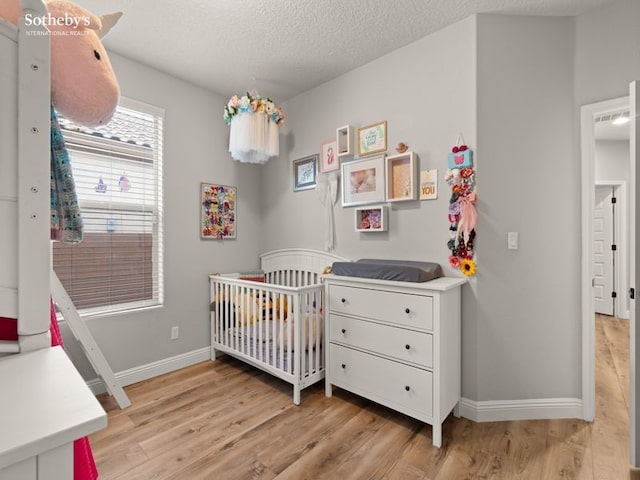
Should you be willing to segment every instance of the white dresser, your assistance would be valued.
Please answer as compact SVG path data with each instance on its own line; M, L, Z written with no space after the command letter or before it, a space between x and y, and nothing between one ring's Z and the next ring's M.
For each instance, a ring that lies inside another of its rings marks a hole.
M463 278L445 277L422 283L388 281L342 276L328 275L324 277L327 303L325 311L326 367L326 395L331 397L333 385L355 393L432 425L434 446L440 447L442 442L442 423L460 401L461 375L461 286L467 281Z

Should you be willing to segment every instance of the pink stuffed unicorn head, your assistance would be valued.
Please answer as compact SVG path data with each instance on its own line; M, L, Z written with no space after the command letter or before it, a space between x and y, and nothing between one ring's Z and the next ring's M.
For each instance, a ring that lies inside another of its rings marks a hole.
M39 22L45 24L51 32L51 101L56 110L74 122L88 126L97 126L107 123L111 118L118 104L120 93L119 86L101 39L115 24L122 14L120 12L100 17L67 0L47 0L48 16L37 19L25 16L26 25ZM23 13L19 0L1 0L0 5L0 17L15 25Z

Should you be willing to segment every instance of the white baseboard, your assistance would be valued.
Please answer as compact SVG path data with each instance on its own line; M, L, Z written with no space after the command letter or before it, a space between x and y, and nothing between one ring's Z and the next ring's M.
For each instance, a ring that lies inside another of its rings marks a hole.
M582 418L583 410L582 400L575 398L560 398L498 401L475 401L462 397L460 404L460 415L476 422L569 418ZM211 347L205 347L200 349L116 373L115 376L123 387L211 359ZM86 382L95 395L107 392L99 377Z
M171 357L120 372L114 373L117 379L123 387L189 366L211 359L211 351L210 347L205 347L198 350ZM105 386L99 378L95 378L86 382L95 395L99 394L106 393Z
M561 398L496 401L482 401L478 402L462 397L460 404L460 415L476 422L545 419L572 418L583 418L582 400L577 398Z

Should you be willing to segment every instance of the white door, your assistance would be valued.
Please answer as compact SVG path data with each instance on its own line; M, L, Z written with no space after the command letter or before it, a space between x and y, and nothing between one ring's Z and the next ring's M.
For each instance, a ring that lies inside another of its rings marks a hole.
M640 239L640 217L640 209L636 207L637 197L637 187L640 183L640 169L636 167L640 161L640 150L637 145L640 138L640 120L638 116L640 112L640 81L635 81L630 84L630 146L631 158L630 204L629 231L630 229L629 268L630 287L629 294L634 299L630 299L630 394L631 398L630 405L631 414L630 425L631 465L636 467L640 466L640 417L638 410L640 398L640 340L640 328L636 325L637 317L636 313L635 292L636 287L640 285L640 251L638 243Z
M613 226L613 186L596 186L593 224L594 232L593 258L594 278L593 291L595 312L607 315L614 315L614 299L611 294L614 290L614 252L611 247L614 243Z

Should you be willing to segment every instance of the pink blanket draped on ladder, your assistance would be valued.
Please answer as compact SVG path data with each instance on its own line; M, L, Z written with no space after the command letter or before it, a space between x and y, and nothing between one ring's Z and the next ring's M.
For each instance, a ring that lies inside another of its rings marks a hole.
M98 472L91 449L88 437L84 437L74 442L74 480L96 480L98 477ZM17 327L17 323L15 319L11 319L0 317L0 340L18 340ZM51 301L51 323L50 327L51 337L51 346L61 345L64 349L63 340L58 325L53 301Z

